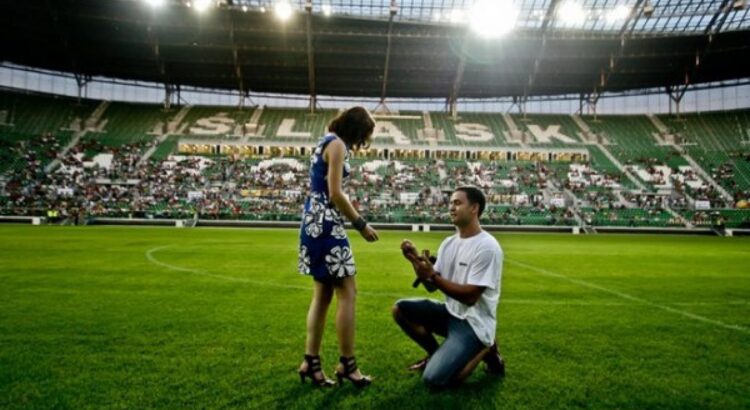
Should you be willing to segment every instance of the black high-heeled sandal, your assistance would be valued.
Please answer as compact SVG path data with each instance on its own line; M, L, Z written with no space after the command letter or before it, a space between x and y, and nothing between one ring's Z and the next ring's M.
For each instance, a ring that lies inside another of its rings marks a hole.
M343 372L341 372L337 369L335 373L339 383L339 387L343 385L343 379L347 379L352 382L353 385L358 388L362 388L367 386L371 384L372 380L369 376L363 376L359 379L352 378L352 374L358 369L355 357L346 358L342 356L339 360L343 368Z
M320 357L319 355L314 356L310 355L305 355L304 360L307 364L307 369L298 371L302 383L305 382L306 377L310 377L312 385L319 387L331 387L336 384L333 380L326 378L324 374L323 374L322 378L316 378L315 373L322 372Z

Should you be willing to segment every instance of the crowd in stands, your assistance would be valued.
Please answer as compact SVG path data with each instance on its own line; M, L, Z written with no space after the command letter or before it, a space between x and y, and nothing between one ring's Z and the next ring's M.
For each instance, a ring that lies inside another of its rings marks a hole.
M750 200L750 152L736 150L719 154L707 152L700 152L695 155L697 159L711 176L716 181L731 193L735 202Z
M110 148L93 138L83 138L63 155L61 141L52 134L15 143L4 142L14 165L6 168L1 181L0 210L2 214L45 216L52 209L62 220L69 219L79 222L86 217L243 219L298 220L304 202L308 180L308 158L245 159L231 157L171 156L164 160L146 159L143 155L155 147L154 143L138 142ZM687 209L690 205L681 188L695 199L706 198L716 204L720 199L710 185L690 189L684 182L697 177L688 170L679 171L674 195L635 194L621 188L622 174L600 172L585 164L552 164L532 162L474 162L431 160L352 160L348 190L353 203L374 222L449 223L448 202L451 189L461 185L477 185L487 193L489 206L481 219L490 224L578 225L581 221L595 225L608 221L615 224L676 225L682 223L665 209ZM60 164L48 173L43 170L55 158ZM657 165L649 163L651 171L658 172ZM727 169L718 168L719 176Z
M36 176L31 174L39 171L56 157L57 153L61 150L61 144L60 140L50 133L23 139L14 142L8 140L0 139L0 163L5 165L1 170L7 167L6 171L23 170L29 171L28 176Z

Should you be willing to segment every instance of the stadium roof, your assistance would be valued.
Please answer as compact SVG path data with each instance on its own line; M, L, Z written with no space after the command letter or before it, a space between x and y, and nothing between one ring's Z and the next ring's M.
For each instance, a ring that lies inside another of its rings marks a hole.
M724 2L720 0L652 0L641 4L654 8L649 18L641 18L635 25L635 31L659 33L680 33L691 32L702 33L707 27L714 14L720 11ZM466 18L467 12L479 0L398 0L395 5L398 10L394 20L405 22L426 22L438 24L463 22ZM385 20L389 19L391 4L389 0L320 0L312 2L313 13L324 14L326 8L333 15L362 17ZM611 18L609 12L620 6L631 8L638 2L634 0L587 0L578 2L586 12L586 18L579 28L585 31L619 31L623 24L622 19ZM554 0L522 0L516 2L519 13L516 28L541 28L546 18L550 20L551 28L569 28L562 20L547 16L548 10L558 2ZM746 3L741 1L731 9L724 27L725 31L750 28L750 16L748 7L738 7ZM249 10L272 9L275 0L235 0L227 2L235 7L245 7ZM301 10L305 8L306 0L290 0L290 4Z
M574 24L561 17L560 11L570 0L524 0L517 4L519 13L512 31L500 39L479 38L465 20L473 1L453 0L373 1L291 1L292 17L284 23L274 17L275 2L260 0L222 0L203 13L196 13L197 0L169 0L161 7L153 7L143 1L129 0L0 0L3 12L1 60L17 64L79 74L253 92L369 97L486 98L495 97L598 93L660 87L679 87L692 84L750 77L750 65L740 63L750 50L750 21L744 0L590 0L581 2L585 14ZM619 6L626 8L619 18L612 18L610 11Z

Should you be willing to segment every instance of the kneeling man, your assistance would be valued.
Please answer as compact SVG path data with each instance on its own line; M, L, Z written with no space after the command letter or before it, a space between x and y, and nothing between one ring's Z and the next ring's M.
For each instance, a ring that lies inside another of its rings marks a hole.
M423 379L429 386L439 388L457 384L467 378L482 359L486 363L488 372L500 376L504 376L504 363L499 353L495 342L497 306L500 298L503 251L495 238L480 227L479 219L485 207L485 198L482 192L474 187L459 187L453 193L450 200L450 216L458 232L442 241L434 266L430 259L429 250L420 255L411 241L404 241L401 245L402 253L411 262L418 279L430 291L439 290L445 295L445 302L428 299L404 299L397 301L393 308L393 316L403 331L427 352L427 357L410 366L410 370L423 371ZM435 338L435 334L445 337L444 343L440 346Z

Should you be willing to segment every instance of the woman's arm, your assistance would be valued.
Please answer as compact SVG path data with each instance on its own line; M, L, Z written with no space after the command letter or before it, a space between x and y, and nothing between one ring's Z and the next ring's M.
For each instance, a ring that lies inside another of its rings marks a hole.
M359 213L354 208L349 200L347 195L342 191L343 167L346 149L344 143L339 139L335 139L328 144L323 155L328 165L327 182L330 199L336 207L349 221L353 221L360 217Z
M328 165L327 181L330 200L343 215L352 222L356 221L360 216L349 200L348 196L344 193L342 187L344 158L346 153L346 148L343 142L337 138L329 143L323 154L325 160ZM368 242L376 241L378 237L377 233L371 226L367 225L359 231Z

